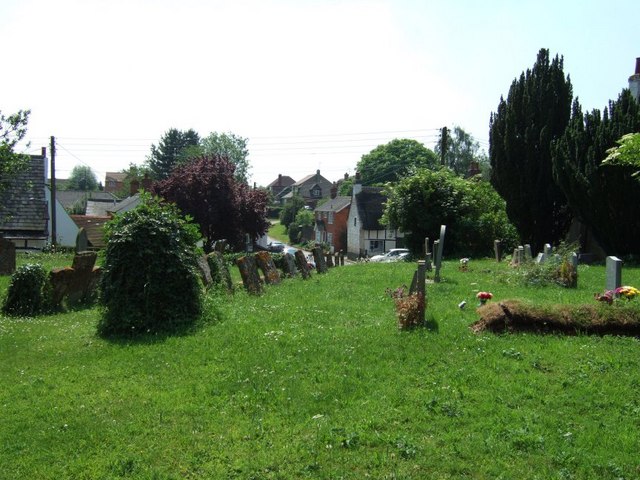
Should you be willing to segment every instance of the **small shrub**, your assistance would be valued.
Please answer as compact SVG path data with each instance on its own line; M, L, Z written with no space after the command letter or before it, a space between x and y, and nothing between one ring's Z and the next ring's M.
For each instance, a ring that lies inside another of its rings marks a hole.
M103 274L101 278L101 302L104 308L98 329L101 334L132 334L148 332L173 332L193 324L202 311L202 289L197 271L198 252L195 245L200 237L198 226L181 217L175 205L161 204L160 200L145 194L139 207L116 218L107 225L107 244Z
M50 288L48 280L48 275L42 265L38 264L27 264L18 268L12 276L8 290L2 309L3 313L14 316L33 316L50 310Z

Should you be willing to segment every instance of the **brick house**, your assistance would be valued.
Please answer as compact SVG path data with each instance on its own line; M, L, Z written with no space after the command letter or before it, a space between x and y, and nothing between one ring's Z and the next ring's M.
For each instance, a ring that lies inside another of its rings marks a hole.
M314 210L315 224L315 241L329 244L334 252L347 251L347 224L352 198L349 196L337 196L335 187L332 191L331 198Z
M315 174L312 174L305 177L291 186L291 190L285 195L281 196L283 203L295 195L301 196L304 200L306 205L313 209L322 198L329 198L333 183L328 180L320 174L320 170L317 170ZM287 190L283 190L282 194Z

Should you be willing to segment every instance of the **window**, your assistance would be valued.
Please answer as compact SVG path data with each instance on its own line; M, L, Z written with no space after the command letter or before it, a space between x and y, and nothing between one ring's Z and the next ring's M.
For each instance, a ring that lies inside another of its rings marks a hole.
M380 242L376 240L372 240L370 241L369 250L372 251L376 251L379 249L380 243Z
M319 186L315 186L310 190L311 197L316 198L320 198L321 196L321 189Z
M316 230L316 238L316 242L321 242L321 236L322 232L318 230Z
M328 215L328 222L329 224L333 224L334 222L334 212L329 212Z
M333 233L329 232L327 232L327 242L329 245L333 245Z
M357 217L354 217L354 222L353 226L356 227L357 225Z

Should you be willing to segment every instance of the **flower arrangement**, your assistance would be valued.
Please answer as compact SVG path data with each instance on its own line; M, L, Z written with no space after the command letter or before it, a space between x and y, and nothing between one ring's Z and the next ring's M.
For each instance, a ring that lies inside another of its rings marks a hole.
M631 300L637 296L640 295L640 290L632 286L623 286L616 289L615 292L617 295L621 295L624 296L627 300Z
M479 291L476 296L479 300L480 304L484 305L487 301L493 298L493 294L491 292Z
M615 292L611 290L608 290L601 294L596 293L594 296L597 301L604 302L610 305L613 303Z
M460 262L459 270L462 271L468 271L468 264L470 259L468 258L462 258L458 261Z

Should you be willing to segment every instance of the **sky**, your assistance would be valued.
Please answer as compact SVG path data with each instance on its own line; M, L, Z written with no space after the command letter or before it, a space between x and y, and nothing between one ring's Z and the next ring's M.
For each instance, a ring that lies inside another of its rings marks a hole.
M21 109L31 109L25 151L36 154L56 136L56 177L66 179L75 165L89 165L102 183L106 174L144 163L151 149L169 128L194 129L203 137L212 132L231 132L248 140L251 182L264 187L283 174L298 180L318 170L331 182L353 173L362 155L395 138L413 138L433 149L441 128L461 126L488 152L489 118L515 78L534 64L540 47L564 57L564 73L570 76L574 92L585 110L602 109L626 87L640 53L640 3L636 0L465 0L452 1L368 0L228 0L3 0L0 4L0 43L5 51L0 82L0 111L6 115Z

